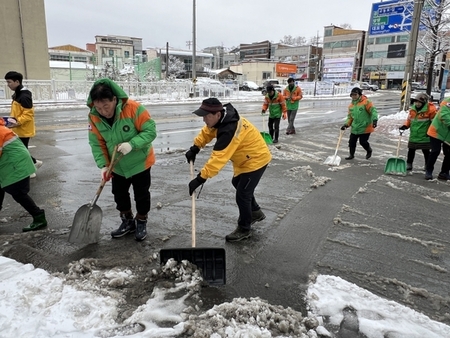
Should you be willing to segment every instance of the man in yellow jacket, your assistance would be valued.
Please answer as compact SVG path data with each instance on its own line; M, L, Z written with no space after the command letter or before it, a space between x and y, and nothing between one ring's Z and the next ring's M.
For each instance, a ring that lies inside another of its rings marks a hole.
M233 232L226 236L226 240L232 242L242 240L251 237L251 224L262 220L266 217L257 203L254 196L254 192L268 164L271 160L271 155L269 149L257 128L246 119L240 116L235 108L230 103L223 105L217 98L210 98L203 101L201 107L192 113L202 117L205 125L194 140L194 145L185 153L188 163L193 162L201 149L214 139L217 139L210 157L197 176L189 184L189 194L192 195L197 188L205 183L207 179L214 177L230 160L233 164L234 175L231 182L236 190L236 201L239 211L238 226Z
M12 97L13 101L11 107L10 117L15 119L16 123L11 125L10 127L19 137L28 150L29 139L35 136L35 127L34 110L32 98L32 93L27 88L22 85L23 77L21 73L15 71L11 71L5 74L5 78L8 86L14 93ZM42 166L43 162L31 157L36 169ZM32 172L30 178L35 178L36 174Z

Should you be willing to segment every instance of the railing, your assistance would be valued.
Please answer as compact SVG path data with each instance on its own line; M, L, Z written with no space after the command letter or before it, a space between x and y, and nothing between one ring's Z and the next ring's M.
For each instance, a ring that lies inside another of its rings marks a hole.
M131 98L139 100L158 101L169 101L182 100L195 97L199 98L214 97L234 97L238 96L239 92L238 84L222 84L217 81L212 83L206 82L198 83L194 86L190 81L180 81L168 82L164 81L152 82L135 82L115 81ZM86 101L94 81L31 80L24 80L23 84L33 93L33 102L67 102ZM304 97L316 97L339 96L348 95L351 89L351 86L335 86L334 84L326 82L304 82L299 85L302 89ZM6 84L0 85L0 103L10 103L11 91Z

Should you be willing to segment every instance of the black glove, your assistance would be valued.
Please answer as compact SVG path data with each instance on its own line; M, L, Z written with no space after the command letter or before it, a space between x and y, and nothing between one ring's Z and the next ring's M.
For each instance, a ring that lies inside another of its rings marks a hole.
M377 126L377 124L378 120L373 120L373 128L376 128Z
M188 185L189 187L189 194L191 197L193 193L198 187L206 182L206 179L202 178L199 173L196 178L190 181Z
M186 153L185 155L187 159L187 161L189 164L192 160L193 163L195 163L196 156L199 152L200 150L200 148L195 145L191 147L190 148Z
M405 125L401 125L403 126L399 127L400 128L398 129L403 131L409 128Z
M263 109L262 108L261 114L265 114L266 111Z
M339 129L344 130L349 127L346 125L344 125Z

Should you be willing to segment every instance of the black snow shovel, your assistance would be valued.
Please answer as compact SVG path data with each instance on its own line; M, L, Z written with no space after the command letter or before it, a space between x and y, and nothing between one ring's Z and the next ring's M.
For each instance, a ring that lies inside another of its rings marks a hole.
M385 174L398 175L405 176L407 172L406 167L406 163L404 159L401 159L397 156L399 156L399 151L402 137L403 131L400 131L400 134L395 158L389 158L385 166Z
M101 183L92 201L80 207L76 213L72 225L68 241L71 243L80 244L90 244L99 242L100 233L100 229L102 221L102 210L96 203L106 183L106 181L102 179ZM107 174L109 175L112 171L115 165L121 158L122 154L116 158L117 146L114 149L111 159L111 163L108 169Z
M191 212L192 220L192 247L188 248L160 249L160 263L165 265L170 258L172 258L178 262L186 260L197 266L202 272L203 279L211 285L224 285L226 282L226 260L224 248L196 248L196 230L195 207L195 192L192 195L192 208ZM192 161L190 163L191 178L194 179L194 165Z

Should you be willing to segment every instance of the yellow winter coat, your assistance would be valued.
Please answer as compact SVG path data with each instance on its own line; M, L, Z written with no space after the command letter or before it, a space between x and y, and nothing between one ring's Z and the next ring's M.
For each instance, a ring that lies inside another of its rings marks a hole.
M207 162L201 170L200 176L205 179L213 178L230 160L233 164L234 176L255 171L263 167L269 163L272 157L269 149L257 128L246 119L241 117L231 104L223 105L227 112L222 119L215 127L211 128L204 126L198 135L194 138L194 145L200 148L204 147L215 138L217 139L210 157Z
M35 128L34 109L32 101L32 94L26 87L20 86L15 90L12 101L10 116L16 119L19 125L18 127L11 128L19 137L24 138L35 137Z

